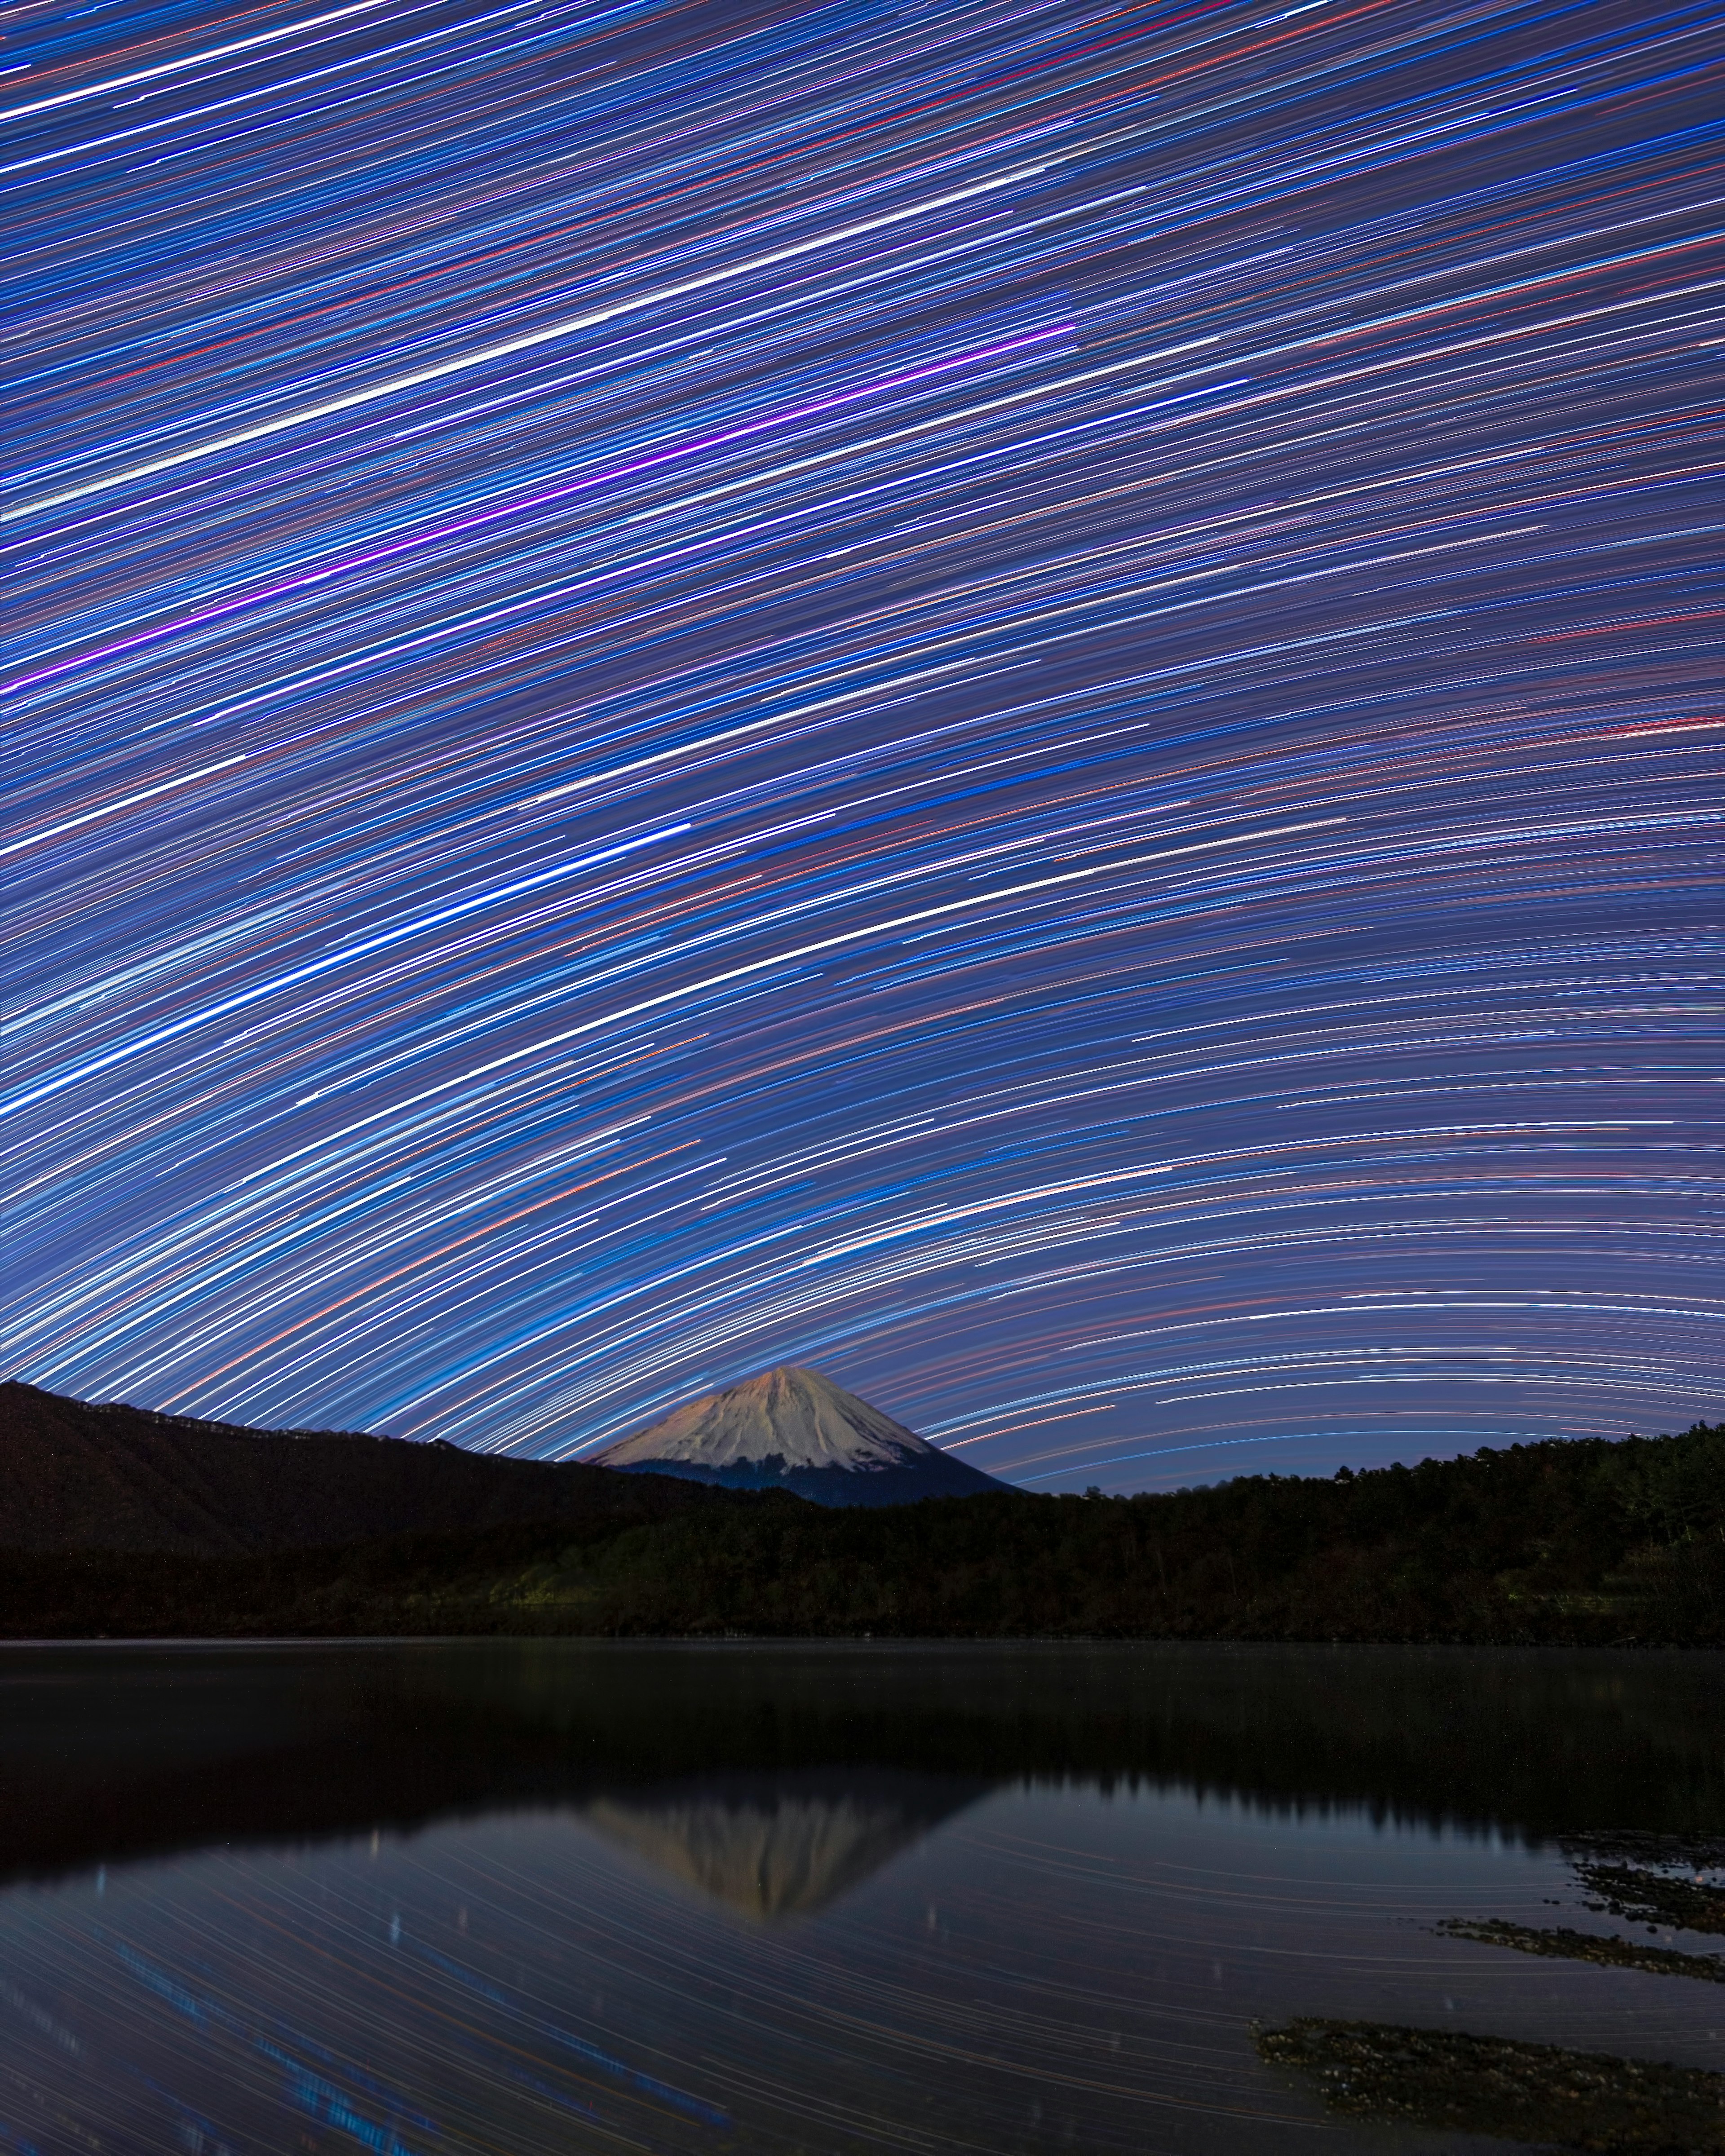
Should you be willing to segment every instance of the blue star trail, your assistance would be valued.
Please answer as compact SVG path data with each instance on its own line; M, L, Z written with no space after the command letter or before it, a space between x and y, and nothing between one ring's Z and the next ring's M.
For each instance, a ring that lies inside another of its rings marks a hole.
M810 1363L988 1471L1036 1489L1157 1487L1250 1470L1323 1471L1527 1438L1676 1427L1721 1409L1718 593L1721 273L1717 18L1702 6L848 4L165 4L21 12L3 74L13 479L0 526L8 593L4 1372L58 1390L258 1424L361 1427L565 1457L773 1362Z

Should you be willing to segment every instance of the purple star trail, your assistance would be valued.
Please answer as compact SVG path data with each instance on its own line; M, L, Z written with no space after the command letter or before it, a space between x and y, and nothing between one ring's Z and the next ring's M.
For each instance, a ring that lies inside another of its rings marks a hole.
M1712 9L1317 0L1299 6L517 4L110 5L22 12L1 91L13 224L8 754L4 1372L62 1391L264 1424L360 1427L565 1457L774 1362L813 1363L978 1466L1034 1489L1157 1487L1245 1471L1325 1471L1529 1438L1678 1427L1720 1411L1718 654L1719 64Z

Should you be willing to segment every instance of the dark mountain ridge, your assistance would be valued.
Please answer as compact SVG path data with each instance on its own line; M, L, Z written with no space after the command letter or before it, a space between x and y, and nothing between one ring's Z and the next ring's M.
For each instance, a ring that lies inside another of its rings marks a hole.
M328 1434L266 1434L79 1403L15 1384L1 1388L0 1635L18 1638L501 1634L1156 1638L1599 1645L1725 1643L1725 1425L1654 1439L1555 1440L1331 1478L1253 1476L1160 1496L1059 1497L1009 1490L897 1505L811 1505L788 1491L721 1488L663 1473L499 1460L444 1445Z
M114 1505L71 1521L81 1540L49 1543L54 1521L29 1509L27 1477L0 1486L0 1638L511 1635L1089 1638L1596 1645L1725 1645L1725 1426L1697 1425L1679 1437L1552 1441L1331 1478L1255 1476L1163 1495L1056 1496L1013 1491L894 1506L823 1507L779 1490L746 1493L653 1474L512 1463L400 1443L215 1435L192 1449L228 1471L224 1512L182 1479L126 1522L132 1545L116 1548ZM280 1486L234 1491L234 1462ZM170 1510L198 1497L200 1518Z
M635 1522L659 1518L707 1496L699 1485L614 1475L597 1466L497 1459L451 1445L323 1430L266 1431L115 1404L91 1404L12 1381L0 1386L0 1548L33 1552L95 1551L213 1557L353 1544L409 1532L480 1531L513 1522Z

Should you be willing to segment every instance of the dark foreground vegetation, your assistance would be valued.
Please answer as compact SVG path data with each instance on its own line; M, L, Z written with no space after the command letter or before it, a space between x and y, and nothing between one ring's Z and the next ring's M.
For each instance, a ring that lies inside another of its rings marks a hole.
M1530 1927L1502 1919L1447 1919L1436 1928L1452 1936L1548 1958L1558 1958L1725 1984L1725 1956L1693 1953L1577 1930L1572 1927Z
M1698 2070L1469 2034L1368 2023L1302 2018L1283 2029L1259 2032L1258 2046L1266 2061L1314 2079L1330 2107L1341 2113L1384 2123L1506 2138L1543 2147L1664 2156L1715 2156L1725 2148L1725 2076Z
M559 1517L234 1556L79 1550L11 1552L0 1572L0 1637L510 1634L1128 1637L1581 1645L1725 1644L1725 1426L1699 1425L1677 1437L1546 1443L1332 1479L1246 1477L1213 1487L1127 1499L1000 1494L884 1509L827 1510L783 1495L732 1495L640 1475Z

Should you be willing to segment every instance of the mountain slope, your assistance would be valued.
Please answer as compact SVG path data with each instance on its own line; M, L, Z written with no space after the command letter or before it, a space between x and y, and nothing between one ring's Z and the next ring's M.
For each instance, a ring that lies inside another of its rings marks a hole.
M655 1518L700 1501L701 1492L666 1486L628 1486L589 1466L498 1460L448 1445L322 1431L270 1432L153 1413L126 1405L92 1405L18 1383L0 1383L0 1549L156 1552L215 1556L350 1543L414 1530L458 1531L526 1521L615 1522Z
M783 1489L829 1506L891 1505L934 1496L976 1495L1004 1487L994 1479L942 1451L891 1417L815 1372L784 1365L694 1400L659 1422L593 1456L595 1465L747 1489Z

